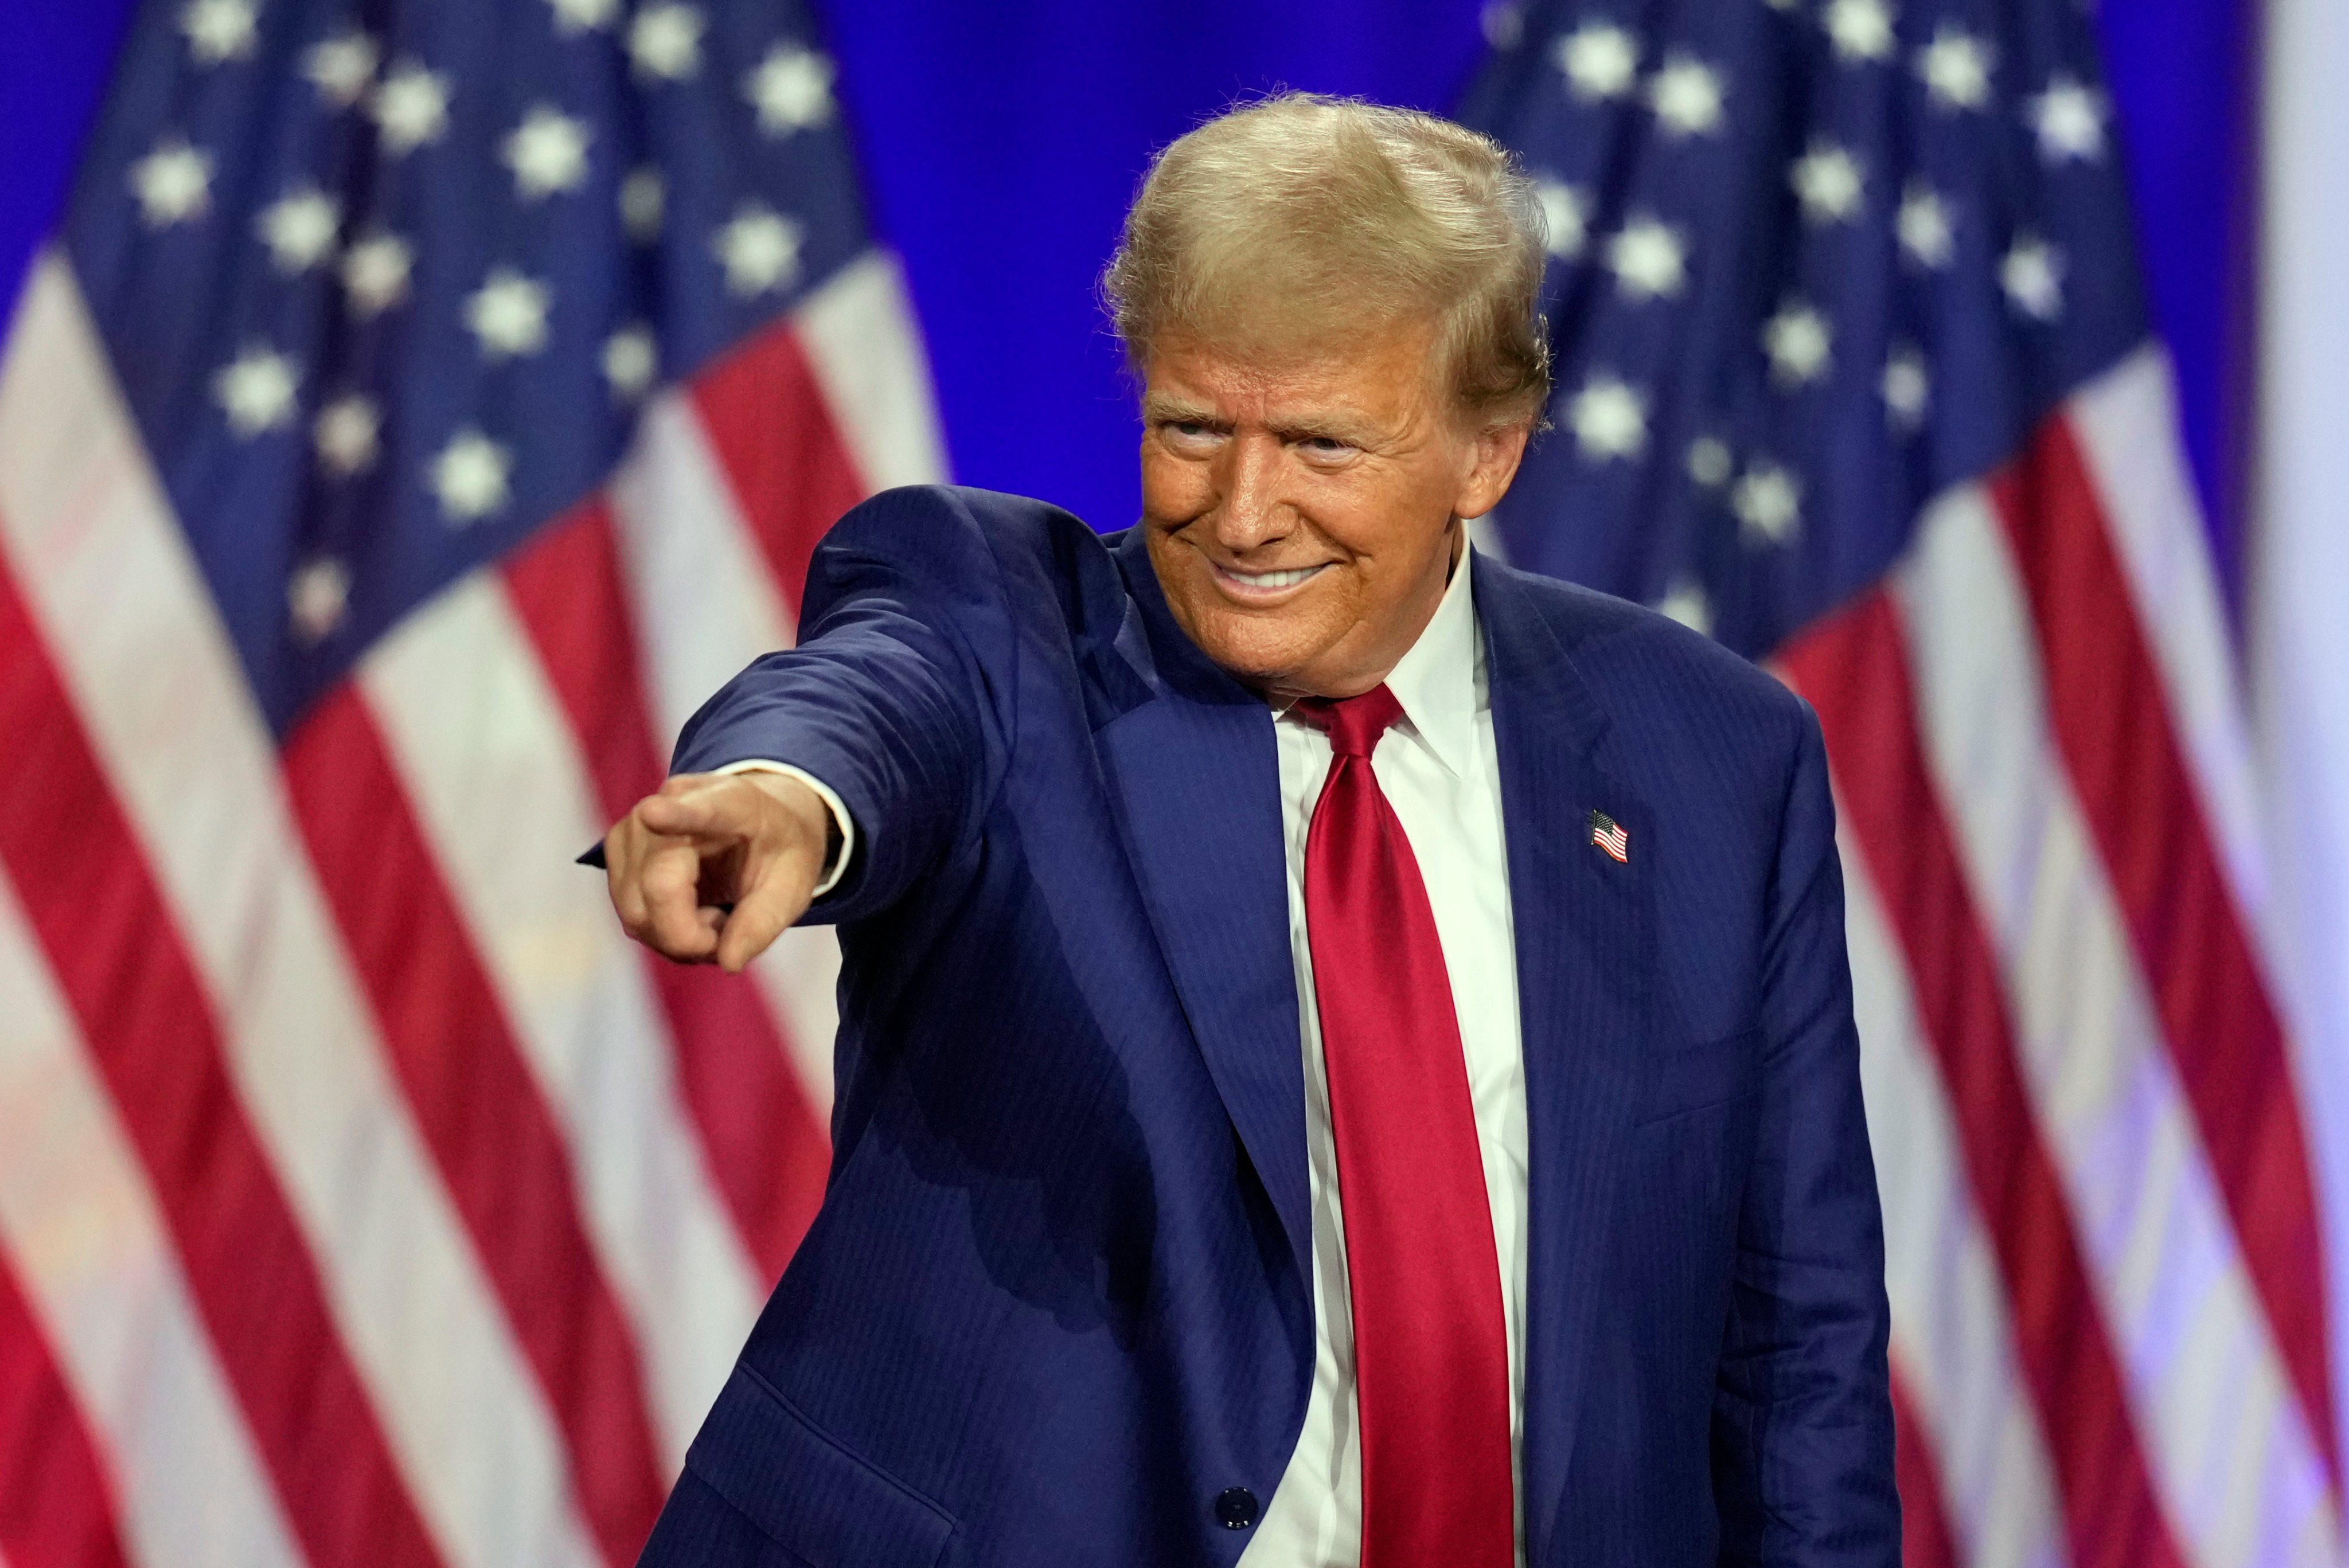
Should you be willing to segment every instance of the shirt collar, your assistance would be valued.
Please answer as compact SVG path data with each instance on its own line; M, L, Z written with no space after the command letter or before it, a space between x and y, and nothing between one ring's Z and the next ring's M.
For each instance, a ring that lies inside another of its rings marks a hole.
M1385 685L1398 701L1410 726L1440 763L1457 777L1466 777L1473 762L1476 707L1477 628L1470 580L1475 552L1464 545L1439 605L1425 629L1388 676Z

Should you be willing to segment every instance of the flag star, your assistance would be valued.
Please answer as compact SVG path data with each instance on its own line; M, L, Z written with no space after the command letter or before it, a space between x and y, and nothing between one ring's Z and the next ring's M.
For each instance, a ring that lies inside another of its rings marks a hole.
M210 154L195 149L181 138L158 142L153 150L129 168L129 184L141 207L143 222L150 228L162 229L186 219L202 215L207 210L213 161Z
M226 415L231 428L239 438L249 438L288 423L294 410L299 381L292 358L266 348L251 346L214 375L213 395Z
M570 117L547 105L535 106L502 143L502 159L514 173L517 194L526 201L576 189L586 179L589 129L584 120Z
M506 267L492 268L481 288L466 299L465 321L479 341L483 356L492 361L536 354L545 346L551 293L546 284Z
M726 271L728 292L740 298L750 298L788 284L797 274L803 232L799 224L754 202L741 205L733 218L718 231L712 247Z
M1648 91L1649 102L1664 133L1674 139L1716 133L1723 125L1725 91L1719 71L1687 56L1674 56L1651 77Z
M1643 449L1647 439L1647 408L1645 400L1637 391L1613 377L1602 374L1592 377L1572 399L1567 417L1584 457L1595 461L1634 457Z
M347 567L332 557L320 557L306 563L293 573L288 582L287 603L294 631L299 640L308 646L321 642L339 626L347 610L350 577Z
M1923 356L1914 345L1905 344L1896 346L1889 357L1881 377L1880 391L1893 421L1903 429L1914 429L1921 425L1930 400L1930 386L1929 374Z
M1588 200L1580 191L1555 181L1545 180L1537 183L1536 190L1545 218L1547 249L1550 254L1567 260L1580 256L1588 242Z
M255 8L251 0L191 0L179 13L179 25L197 64L209 67L252 55L255 41Z
M605 28L613 22L619 11L618 0L551 0L557 31L566 36Z
M636 72L642 76L671 81L684 80L698 69L704 19L696 6L666 1L639 9L629 31L627 46Z
M1799 9L1800 0L1764 0L1770 9L1783 13L1792 13Z
M1911 182L1905 191L1895 222L1900 247L1920 265L1936 270L1948 266L1954 255L1954 223L1948 201L1920 181Z
M1692 442L1687 455L1687 470L1693 482L1706 489L1715 489L1727 481L1733 466L1733 458L1726 443L1715 437L1702 437Z
M641 325L633 325L614 333L606 341L602 353L602 370L615 396L625 402L637 401L651 386L657 373L657 349L651 331Z
M446 521L453 525L471 523L502 510L508 501L512 457L507 448L471 428L458 432L432 460L429 479Z
M1862 165L1847 150L1830 144L1818 143L1793 164L1788 180L1802 204L1806 219L1816 225L1851 221L1859 212L1866 188Z
M1677 231L1651 218L1640 218L1628 222L1609 245L1608 264L1617 276L1619 291L1627 296L1646 300L1674 296L1682 291L1686 282L1686 249Z
M2044 160L2051 164L2100 160L2106 149L2106 108L2102 94L2063 74L2052 79L2046 90L2030 102L2028 108Z
M372 468L379 453L380 417L376 404L365 396L354 393L339 397L322 408L312 424L312 441L322 463L337 477L351 477Z
M1595 20L1586 22L1555 46L1556 62L1568 77L1575 96L1587 101L1613 99L1624 96L1633 86L1640 57L1639 45L1631 34L1620 26Z
M833 115L835 67L827 57L795 46L779 44L744 79L743 95L756 108L762 130L776 137L828 123Z
M1731 505L1748 541L1785 543L1794 536L1799 527L1801 490L1797 480L1783 468L1774 464L1761 464L1749 468L1733 488Z
M447 129L450 88L446 77L411 60L399 63L389 71L373 93L371 108L386 153L396 158L439 139Z
M1806 304L1789 302L1764 325L1763 345L1771 362L1772 377L1783 387L1795 389L1821 380L1831 366L1833 335L1830 325L1819 312Z
M339 203L315 187L308 187L285 195L257 214L255 229L271 252L274 265L283 273L300 274L325 261L333 251L340 222Z
M372 316L398 304L406 296L414 256L408 243L396 235L378 230L348 247L339 272L351 311L362 318Z
M1488 0L1480 12L1480 26L1487 43L1493 49L1505 51L1517 47L1523 39L1524 21L1521 8L1508 0Z
M646 243L657 238L663 225L665 207L665 181L658 169L645 165L631 171L620 184L618 198L623 222L632 237Z
M2033 237L2020 236L2001 263L2000 284L2015 308L2040 322L2051 322L2062 314L2064 258L2059 250Z
M1692 579L1682 579L1671 588L1655 608L1669 618L1704 635L1711 636L1713 624L1711 605L1700 585Z
M1892 9L1882 0L1830 0L1821 17L1838 57L1848 63L1879 62L1892 56L1896 43Z
M1948 109L1982 109L1990 99L1990 77L1996 58L1992 50L1981 40L1944 23L1918 56L1918 70L1936 105Z
M371 38L363 32L354 32L316 44L305 55L301 71L326 101L341 108L357 104L371 86L380 54Z

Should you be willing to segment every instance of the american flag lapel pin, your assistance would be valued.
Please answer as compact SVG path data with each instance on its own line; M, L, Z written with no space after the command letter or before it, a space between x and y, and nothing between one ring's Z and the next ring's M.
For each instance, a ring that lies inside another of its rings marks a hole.
M1628 830L1605 812L1594 810L1588 815L1589 842L1598 847L1619 863L1628 863Z

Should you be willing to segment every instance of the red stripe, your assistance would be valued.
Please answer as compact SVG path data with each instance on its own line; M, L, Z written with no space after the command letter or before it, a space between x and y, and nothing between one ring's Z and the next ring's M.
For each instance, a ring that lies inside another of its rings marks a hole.
M2337 1480L2340 1467L2329 1367L2322 1239L2306 1141L2282 1035L2178 745L2159 668L2147 645L2095 487L2066 421L2047 420L2030 448L1991 482L1990 493L2013 545L2030 602L2046 672L2051 725L2116 893L2240 1246L2320 1449Z
M1902 1368L1895 1364L1891 1384L1896 1436L1896 1474L1902 1515L1902 1568L1958 1568L1960 1558L1945 1506L1940 1464L1918 1418Z
M788 321L759 335L696 378L690 389L697 411L787 605L795 616L813 546L835 521L869 493L839 433L819 383Z
M1783 657L1788 672L1822 718L1841 803L1907 962L1920 1025L1944 1079L1971 1188L2005 1277L2018 1354L2057 1470L2073 1561L2080 1568L2174 1568L2180 1561L2141 1453L2122 1382L2054 1162L2038 1134L1992 947L1961 872L1958 851L1923 757L1906 648L1891 602L1880 589L1799 639Z
M115 1525L111 1491L87 1429L5 1258L0 1253L0 1558L15 1568L112 1568L126 1562Z
M715 1183L768 1282L778 1278L822 1201L829 1159L827 1137L790 1064L780 1026L750 977L664 962L647 954L644 960L664 1009L677 1054L680 1087L701 1138ZM504 567L509 593L581 745L605 817L616 820L658 786L663 776L641 684L641 662L608 510L598 497L540 534Z
M283 758L293 807L347 947L378 1016L386 1050L493 1286L567 1441L577 1497L599 1546L615 1568L633 1562L647 1535L664 1494L635 1344L580 1219L571 1157L475 953L379 733L353 684L347 681L322 700L288 739Z
M231 1080L213 1010L138 844L12 580L0 571L0 727L14 749L0 775L0 854L167 1218L198 1308L309 1562L323 1568L438 1563L438 1553L410 1500L357 1372L337 1338L314 1259Z

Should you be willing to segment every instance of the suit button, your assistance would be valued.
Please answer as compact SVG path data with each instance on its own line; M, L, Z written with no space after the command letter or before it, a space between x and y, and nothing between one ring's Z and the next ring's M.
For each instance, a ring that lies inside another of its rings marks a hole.
M1257 1520L1258 1501L1251 1491L1243 1487L1234 1487L1222 1491L1215 1501L1216 1515L1226 1528L1237 1531L1250 1528Z

